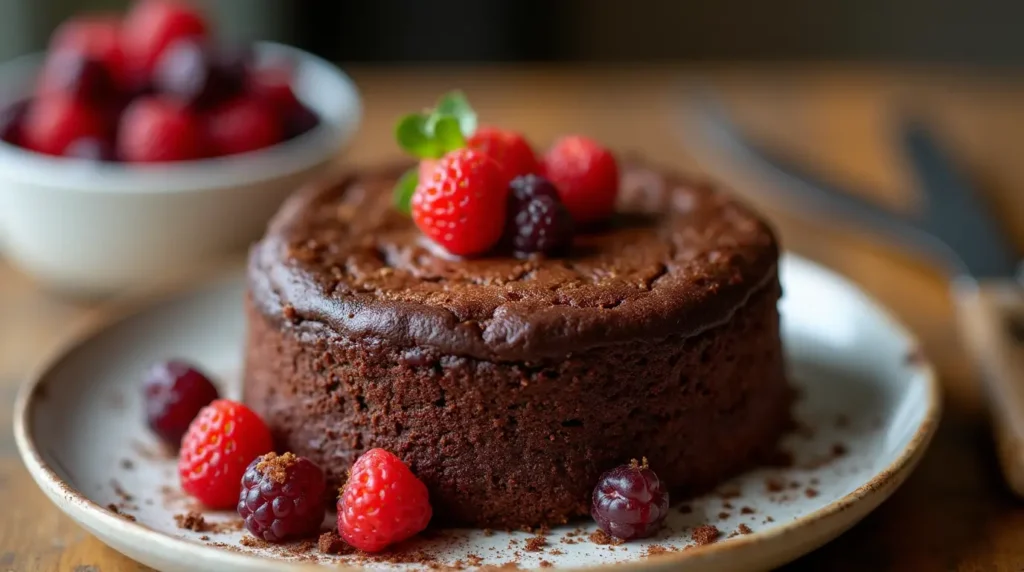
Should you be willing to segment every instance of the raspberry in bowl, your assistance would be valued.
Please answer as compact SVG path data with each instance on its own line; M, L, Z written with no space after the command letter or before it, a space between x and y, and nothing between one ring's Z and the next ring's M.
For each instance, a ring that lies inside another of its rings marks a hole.
M124 16L82 16L65 22L54 32L48 52L26 56L0 65L0 250L8 259L48 287L78 294L102 294L157 286L237 254L256 238L288 192L323 170L337 156L358 127L362 103L351 79L334 65L296 48L267 42L241 46L224 45L216 38L214 22L208 22L192 5L176 0L141 0Z

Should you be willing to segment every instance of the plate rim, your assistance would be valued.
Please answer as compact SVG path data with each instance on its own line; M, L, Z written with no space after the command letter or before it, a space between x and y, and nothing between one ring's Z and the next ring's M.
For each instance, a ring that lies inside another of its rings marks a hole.
M104 331L153 309L192 297L201 292L217 289L229 281L238 279L239 265L231 265L229 270L216 273L196 287L157 294L144 301L132 299L110 305L102 319L94 320L68 337L33 370L19 388L14 404L13 423L15 442L22 462L37 485L58 509L101 541L107 544L85 521L95 521L117 534L123 534L129 543L155 544L168 551L186 550L212 564L227 566L251 566L256 568L269 562L295 570L323 570L322 565L273 560L253 555L225 550L190 540L174 537L114 514L99 505L58 475L43 459L31 430L37 389L60 364ZM669 570L685 561L712 558L723 553L780 541L825 521L863 502L875 500L864 515L874 510L902 485L926 451L940 422L942 410L942 393L933 362L926 355L914 365L925 386L924 414L913 435L892 462L880 469L868 480L849 493L812 512L766 530L678 552L663 554L634 561L562 568L566 570L597 572L609 570L647 572ZM793 253L785 252L776 267L799 264L838 280L872 306L895 332L920 351L920 340L891 311L849 278L833 269ZM362 566L340 563L334 570L365 570ZM857 522L859 518L822 543L813 545L812 550L830 541Z

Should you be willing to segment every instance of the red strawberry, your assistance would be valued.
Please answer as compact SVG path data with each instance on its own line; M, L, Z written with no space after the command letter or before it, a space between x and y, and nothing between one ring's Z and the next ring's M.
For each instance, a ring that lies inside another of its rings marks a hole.
M235 507L239 500L242 478L248 466L255 458L271 451L273 446L270 431L260 417L241 403L220 399L203 408L192 422L182 441L179 455L178 470L183 490L211 508L224 509Z
M171 100L155 96L137 98L130 104L121 117L118 136L118 154L123 160L131 162L159 162L189 160L200 158L204 155L202 133L198 118L182 104Z
M355 463L337 503L338 525L339 535L352 546L367 552L378 552L390 545L409 538L426 528L433 513L426 487L397 456L380 448L365 452Z
M211 150L216 155L227 155L246 152L264 148L275 144L283 140L282 125L279 116L269 104L261 99L250 96L244 96L229 101L214 108L208 115L208 138Z
M504 173L497 163L479 152L466 148L455 150L444 156L427 176L419 181L411 202L411 213L414 221L424 234L453 254L466 256L484 253L496 244L501 235L504 224L508 189Z
M545 176L556 186L563 202L577 224L584 225L601 221L610 217L614 210L619 184L619 170L615 159L611 152L592 140L581 136L567 136L557 141L547 153L543 167Z
M36 99L30 104L21 126L22 144L27 148L37 152L52 155L62 155L72 142L83 137L105 138L108 134L103 115L90 106L66 95L54 95Z
M123 27L122 43L134 81L138 84L145 84L151 75L155 65L164 50L176 40L188 37L203 38L207 36L208 27L203 17L187 3L173 0L142 0L136 4L126 16Z
M58 27L52 35L49 44L49 56L42 75L52 73L47 69L58 53L71 52L101 63L113 79L120 90L125 91L129 89L131 83L121 42L121 19L115 15L95 15L97 16L78 17L66 21Z
M506 184L516 177L522 175L539 173L539 167L538 162L530 145L521 134L492 127L481 127L471 136L467 142L468 147L489 156L501 165L505 173Z

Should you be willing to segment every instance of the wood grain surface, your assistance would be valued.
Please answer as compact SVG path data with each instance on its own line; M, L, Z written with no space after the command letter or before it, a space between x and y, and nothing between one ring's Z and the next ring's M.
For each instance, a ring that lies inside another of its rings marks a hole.
M1024 571L1024 509L1001 483L984 405L970 364L958 338L946 277L937 269L872 237L831 221L816 221L786 212L758 192L766 184L695 145L685 149L677 136L685 87L699 80L717 86L743 123L782 148L893 209L914 210L919 195L893 144L889 144L889 118L900 109L914 105L934 115L939 130L984 184L986 195L1020 246L1024 244L1024 96L1024 77L1000 77L954 70L870 69L832 65L819 67L566 69L562 68L454 69L353 69L365 100L365 125L342 163L368 164L400 156L392 140L392 122L401 113L430 104L439 93L454 86L464 88L486 121L524 130L541 146L561 132L583 132L610 143L620 151L636 151L659 163L709 172L724 180L765 213L779 229L785 247L831 267L851 278L895 313L921 338L926 354L936 363L945 389L946 413L938 434L923 463L900 491L864 522L834 542L786 568L790 570L896 570ZM0 260L0 401L0 521L0 571L112 572L146 569L110 550L57 511L36 488L18 458L11 436L11 407L18 384L77 328L102 317L119 300L85 303L54 297Z

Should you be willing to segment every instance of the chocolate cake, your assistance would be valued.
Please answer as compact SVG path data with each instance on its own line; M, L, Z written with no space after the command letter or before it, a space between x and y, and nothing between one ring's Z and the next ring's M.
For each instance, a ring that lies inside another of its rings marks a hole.
M401 457L428 486L436 522L494 527L555 524L588 513L592 489L602 471L642 456L674 491L693 492L707 489L773 453L778 439L788 426L792 393L785 380L777 308L780 289L777 273L778 247L772 232L756 215L710 184L634 164L623 166L617 214L605 229L576 236L571 254L560 258L519 259L497 255L465 260L448 257L426 242L409 218L392 207L391 191L401 169L358 172L296 194L281 210L249 257L244 401L268 421L280 446L323 466L332 485L340 485L354 460L369 448L382 447Z

